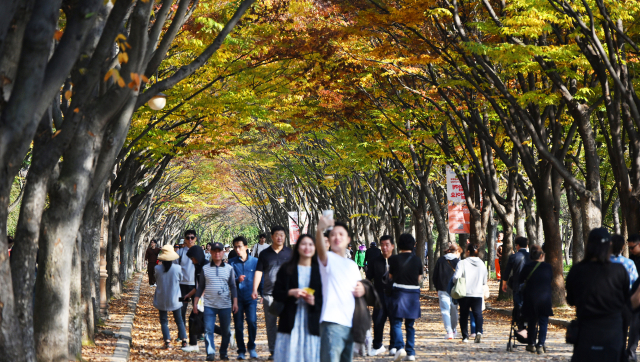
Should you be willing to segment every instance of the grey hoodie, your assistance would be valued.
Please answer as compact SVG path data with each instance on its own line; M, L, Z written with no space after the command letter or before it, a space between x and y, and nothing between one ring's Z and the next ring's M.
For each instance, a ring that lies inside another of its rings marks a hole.
M484 290L483 286L487 284L487 271L486 267L481 259L477 257L469 257L457 263L456 271L453 277L454 281L464 276L466 280L466 297L478 297L482 298L484 294Z

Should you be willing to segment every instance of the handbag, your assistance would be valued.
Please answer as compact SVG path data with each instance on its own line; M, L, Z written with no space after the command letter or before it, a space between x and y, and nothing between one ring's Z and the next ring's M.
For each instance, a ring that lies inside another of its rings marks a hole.
M204 320L204 314L203 312L195 313L191 312L188 319L189 319L189 334L192 335L196 335L203 334L205 331Z
M453 286L451 293L451 297L454 299L460 299L466 297L466 271L467 270L463 271L463 276L457 279Z
M577 320L572 320L567 327L566 333L565 336L565 342L568 344L574 344L574 345L578 343L579 325Z

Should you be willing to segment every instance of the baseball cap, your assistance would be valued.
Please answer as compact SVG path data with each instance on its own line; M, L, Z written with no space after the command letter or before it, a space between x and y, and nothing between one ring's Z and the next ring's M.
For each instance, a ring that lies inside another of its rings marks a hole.
M212 242L212 250L218 249L220 250L224 250L224 248L223 244L222 244L218 242L214 242L213 244Z

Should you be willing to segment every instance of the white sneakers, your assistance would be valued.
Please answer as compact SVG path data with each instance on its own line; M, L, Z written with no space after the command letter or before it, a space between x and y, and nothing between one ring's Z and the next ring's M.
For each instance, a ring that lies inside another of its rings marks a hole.
M445 337L445 339L450 340L454 339L454 334L452 333L447 333Z
M370 353L370 356L382 355L383 354L386 352L386 348L383 346L379 347L381 348L376 349L372 349Z
M404 349L400 349L396 351L395 355L394 362L398 362L402 360L403 358L407 356L406 352Z
M397 351L397 349L395 348L391 348L389 351L389 355L392 356L394 356L394 358Z
M188 345L190 346L182 347L182 351L187 352L199 352L199 348L198 345Z
M477 333L475 337L475 343L481 343L482 339L482 333Z
M404 361L415 361L415 356L413 355L409 356L406 356L404 359Z

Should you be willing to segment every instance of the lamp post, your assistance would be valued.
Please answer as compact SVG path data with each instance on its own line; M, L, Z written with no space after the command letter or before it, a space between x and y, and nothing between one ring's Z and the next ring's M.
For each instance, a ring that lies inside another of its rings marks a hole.
M158 94L151 98L148 102L149 107L153 110L160 110L164 108L166 104L166 94L162 93L158 93Z

